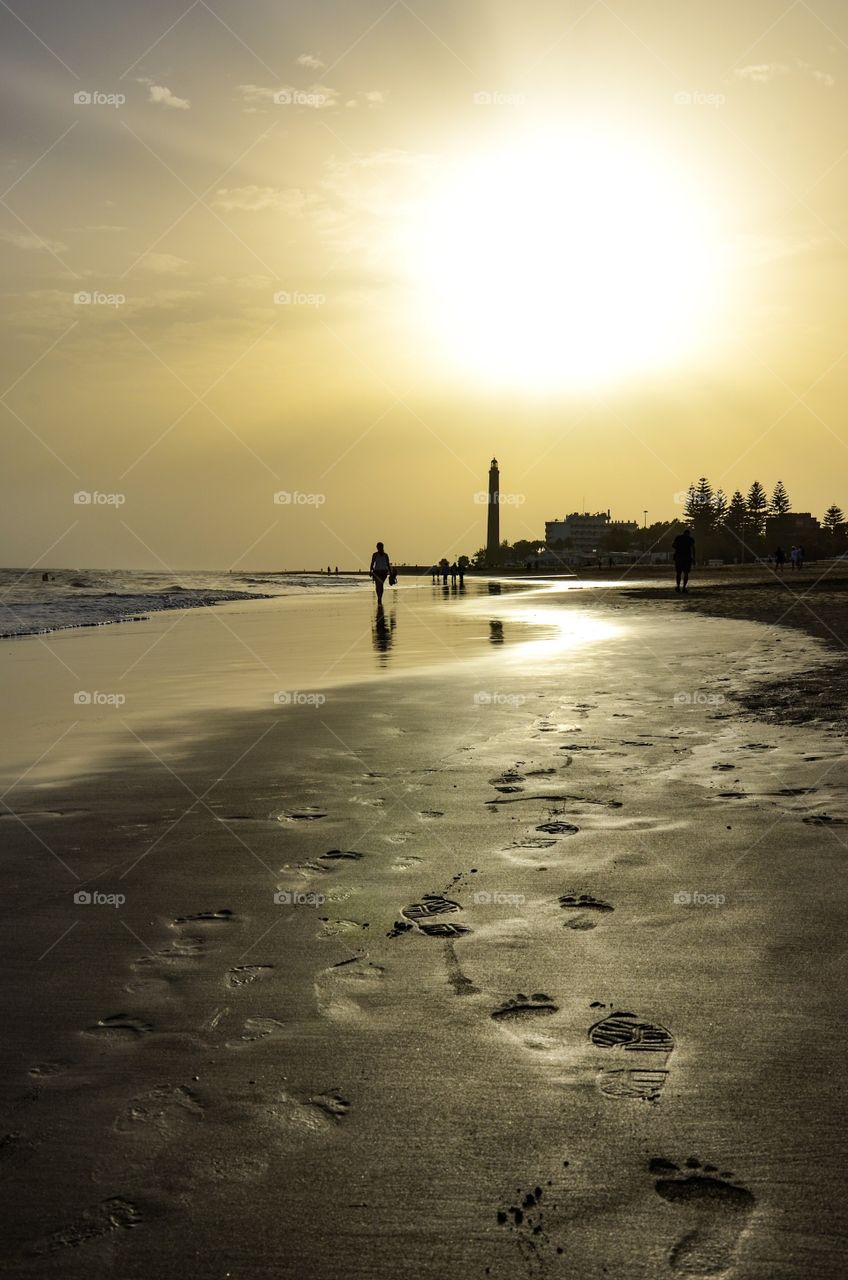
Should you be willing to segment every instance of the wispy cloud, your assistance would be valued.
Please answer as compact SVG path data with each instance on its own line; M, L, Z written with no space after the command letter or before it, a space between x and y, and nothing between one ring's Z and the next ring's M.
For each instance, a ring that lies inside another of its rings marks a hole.
M60 241L42 237L32 234L9 231L0 231L0 240L18 249L26 251L46 251L58 254L68 252L68 246Z
M147 78L139 78L138 82L144 84L148 87L148 101L171 109L184 110L190 110L190 103L188 99L177 97L167 86L159 85Z
M305 68L316 71L324 68L325 64L320 58L313 54L309 53L301 53L297 59L297 64Z
M320 111L336 107L339 101L339 94L337 90L324 84L316 83L305 89L289 85L281 85L275 88L251 84L239 85L238 89L245 105L245 111L251 113L274 108L300 108Z
M219 188L213 201L214 206L229 211L259 212L269 210L296 214L302 212L309 202L309 197L299 188L280 189L272 187L262 187L255 185L248 185L237 188Z
M733 79L762 84L767 84L790 75L797 74L814 79L828 89L835 87L836 83L835 77L829 73L815 68L809 63L796 59L792 64L774 61L747 65L734 70Z

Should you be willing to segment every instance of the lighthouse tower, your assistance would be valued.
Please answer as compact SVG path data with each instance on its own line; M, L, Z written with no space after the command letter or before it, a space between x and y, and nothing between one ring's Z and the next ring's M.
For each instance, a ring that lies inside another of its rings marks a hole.
M499 523L499 471L497 459L493 458L490 466L488 488L488 509L486 559L489 565L497 564L499 557L500 540Z

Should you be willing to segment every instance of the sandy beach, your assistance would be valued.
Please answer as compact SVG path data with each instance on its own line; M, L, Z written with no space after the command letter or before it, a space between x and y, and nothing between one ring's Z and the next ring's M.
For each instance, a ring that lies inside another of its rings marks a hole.
M322 599L236 602L119 627L3 642L11 698L4 755L3 1126L0 1149L11 1215L1 1267L20 1276L369 1278L731 1276L735 1280L844 1276L844 901L837 891L848 838L844 739L828 724L768 722L746 704L760 689L835 668L836 649L805 629L697 612L698 603L629 595L619 584L596 588L473 582L464 596L402 582L379 621L367 589ZM78 691L125 697L75 704Z

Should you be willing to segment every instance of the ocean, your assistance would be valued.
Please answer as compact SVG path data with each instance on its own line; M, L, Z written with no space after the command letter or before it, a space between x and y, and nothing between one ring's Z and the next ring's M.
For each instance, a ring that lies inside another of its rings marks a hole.
M320 591L349 591L371 585L365 577L311 573L242 573L223 571L153 572L144 570L26 569L0 569L0 639L47 633L58 630L142 620L160 611L201 607L245 599L266 599L278 596L303 595Z

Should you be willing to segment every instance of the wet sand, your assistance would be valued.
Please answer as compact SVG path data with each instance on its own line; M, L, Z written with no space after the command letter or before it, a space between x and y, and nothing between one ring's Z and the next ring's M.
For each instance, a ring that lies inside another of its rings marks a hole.
M757 723L738 711L757 684L833 664L833 652L802 632L692 614L608 593L501 595L455 603L399 591L392 648L375 645L370 600L333 601L339 636L364 638L353 680L306 685L293 658L300 692L324 688L326 701L273 703L280 665L261 675L211 615L193 621L184 651L163 636L153 665L137 664L138 699L120 710L142 742L107 721L79 747L71 733L5 797L4 831L3 1168L16 1213L5 1231L3 1266L15 1275L375 1277L724 1275L760 1279L843 1276L845 906L836 892L848 835L844 740L815 726ZM43 685L52 656L17 648L18 678ZM260 635L272 610L244 611L235 628L265 662ZM112 636L77 637L79 662L115 662ZM241 693L212 696L226 673ZM191 651L200 684L185 691ZM80 656L87 640L100 644L100 658Z

